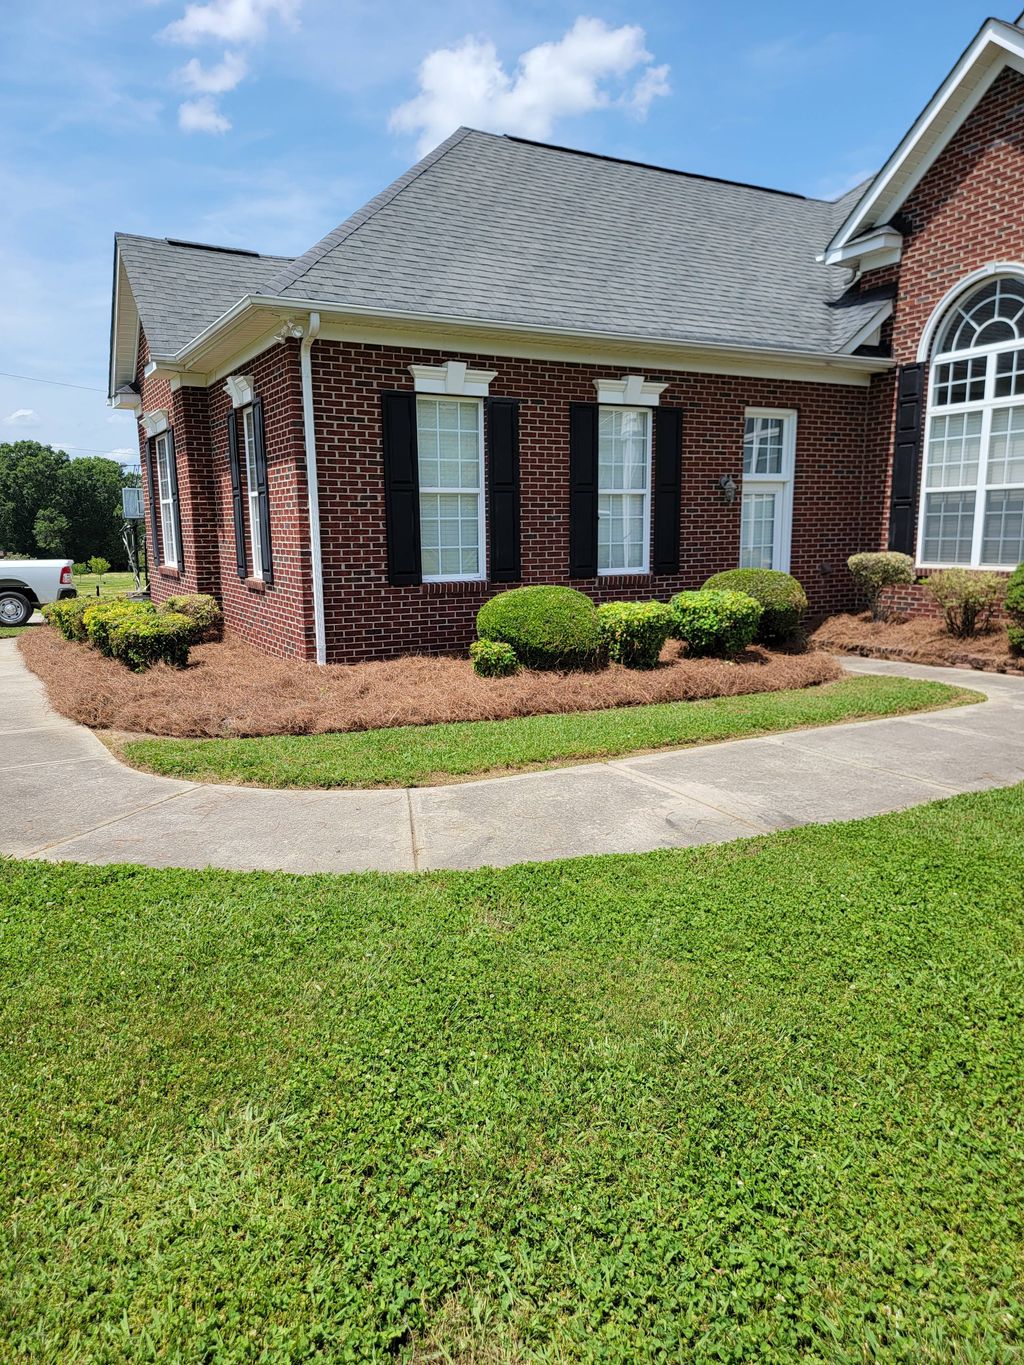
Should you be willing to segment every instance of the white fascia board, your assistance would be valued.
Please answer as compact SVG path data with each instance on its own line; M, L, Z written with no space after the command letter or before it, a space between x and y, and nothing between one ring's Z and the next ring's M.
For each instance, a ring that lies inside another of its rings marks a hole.
M824 255L827 259L873 223L886 221L905 201L1007 64L1024 73L1024 32L1000 20L990 19L985 24L830 242Z

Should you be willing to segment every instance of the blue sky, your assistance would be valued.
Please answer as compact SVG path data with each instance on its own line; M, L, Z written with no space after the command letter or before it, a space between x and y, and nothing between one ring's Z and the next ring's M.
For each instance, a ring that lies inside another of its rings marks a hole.
M403 0L5 0L0 18L0 277L4 302L0 371L81 386L64 388L0 376L0 442L27 437L62 444L74 454L136 452L134 421L105 407L112 235L117 230L244 246L272 253L299 253L407 167L423 149L463 122L684 169L832 198L843 192L885 159L990 11L988 0L942 0L904 5L865 0L849 15L802 0L749 3L552 0L450 0L444 7Z

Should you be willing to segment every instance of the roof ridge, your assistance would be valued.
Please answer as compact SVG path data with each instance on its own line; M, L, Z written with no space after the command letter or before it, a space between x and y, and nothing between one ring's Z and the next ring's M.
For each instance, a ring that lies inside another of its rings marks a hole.
M153 244L159 246L169 246L192 250L208 251L220 254L227 254L266 261L274 261L291 262L294 257L281 253L266 253L244 248L197 242L188 239L152 236L144 234L114 231L115 242L128 241Z
M812 203L825 203L832 202L796 192L723 177L704 174L589 150L551 143L512 134L482 133L484 135L539 148L616 164L633 166L665 174L757 191ZM469 131L482 132L474 129Z
M341 223L306 252L293 259L290 266L266 283L264 292L271 295L280 293L295 283L326 255L350 237L397 197L427 170L475 130L462 126L394 181Z

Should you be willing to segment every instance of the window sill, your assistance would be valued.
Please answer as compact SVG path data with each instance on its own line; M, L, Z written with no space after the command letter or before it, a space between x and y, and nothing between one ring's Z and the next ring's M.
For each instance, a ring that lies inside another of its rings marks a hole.
M181 578L181 571L176 567L165 565L160 565L157 570L159 577L170 580L179 581Z
M244 587L249 591L258 594L264 594L266 591L266 583L262 578L248 577L243 582Z
M425 581L421 584L424 594L428 596L469 595L478 593L487 589L488 585L487 581L483 579L463 580Z
M655 575L649 570L637 570L635 571L615 571L611 572L599 571L597 575L597 582L605 587L627 587L653 581Z

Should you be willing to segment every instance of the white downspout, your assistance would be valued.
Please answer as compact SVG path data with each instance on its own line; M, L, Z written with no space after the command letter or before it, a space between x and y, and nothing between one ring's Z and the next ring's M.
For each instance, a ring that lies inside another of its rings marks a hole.
M320 330L320 314L314 311L309 313L307 326L300 347L300 359L304 439L308 496L309 526L315 638L316 662L321 665L326 664L326 639L317 460L311 362L311 350Z

